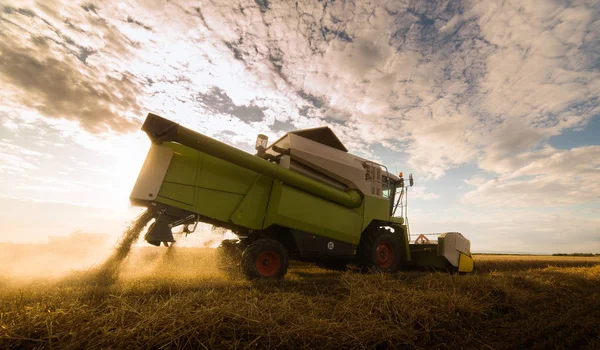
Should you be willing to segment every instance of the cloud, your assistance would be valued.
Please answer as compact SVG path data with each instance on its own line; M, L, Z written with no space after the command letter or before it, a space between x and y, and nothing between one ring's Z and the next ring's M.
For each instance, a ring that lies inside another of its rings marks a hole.
M439 195L431 192L427 192L427 188L420 186L415 186L409 189L409 196L413 198L424 200L426 201L436 199L440 197Z
M503 174L527 163L535 158L549 155L550 149L544 152L524 153L532 150L538 146L542 140L546 139L552 135L553 131L546 129L529 127L519 120L507 120L491 131L484 142L487 144L482 153L479 159L479 167L484 170Z
M118 79L109 77L104 81L94 81L72 68L73 62L60 61L50 58L40 61L24 52L12 50L3 45L0 48L2 54L0 58L0 73L7 82L19 89L17 98L19 103L25 106L36 109L47 117L63 118L78 121L83 128L92 132L100 132L109 129L118 132L132 131L137 124L126 118L117 111L122 110L133 110L139 113L139 107L136 100L136 89L131 81L131 77L124 75ZM118 91L118 95L113 91Z
M26 147L15 143L0 137L0 165L0 178L3 176L22 176L30 171L39 171L39 162L44 159L52 158L52 154L45 154L36 150L31 147ZM15 126L14 128L10 128L11 132L18 133L18 125L11 120L13 119L6 118L7 121L13 122Z
M208 19L215 31L224 38L234 57L242 58L245 65L254 68L267 60L277 74L268 78L291 86L298 94L299 114L312 118L329 117L345 125L341 137L365 143L384 142L399 142L405 146L410 166L435 178L442 177L449 168L480 160L484 169L492 170L491 164L511 158L513 154L527 151L566 129L581 125L598 111L599 76L593 58L598 47L591 20L598 11L583 4L570 6L552 3L534 7L513 2L493 6L414 1L409 3L391 2L378 4L356 3L322 3L300 2L294 7L279 2L257 5L219 7L219 16Z
M217 87L214 87L206 93L200 93L196 94L196 101L202 103L206 108L214 113L221 114L228 114L236 117L245 122L257 122L262 121L265 116L262 109L252 103L248 106L244 105L236 105L228 95L221 89Z
M78 43L53 23L56 12L44 7L36 11L8 6L4 8L2 19L8 30L3 34L0 44L0 80L4 86L10 86L8 98L18 105L38 110L45 117L60 118L76 121L85 129L94 133L110 131L119 133L133 130L138 124L130 116L141 113L137 97L141 92L135 77L126 71L118 72L110 70L105 65L89 66L89 56L97 51ZM116 34L106 36L107 45L116 51L119 44L121 53L127 51L121 47L125 45L115 38ZM25 20L33 21L35 26L26 26ZM100 22L93 21L95 27L106 26ZM103 28L110 32L109 27Z
M339 136L362 152L371 143L396 144L408 157L408 163L414 170L434 178L442 177L448 169L479 160L483 169L494 171L493 164L505 161L511 154L527 151L566 129L583 125L598 109L596 101L600 87L595 57L598 48L593 19L599 10L583 4L570 5L554 3L533 7L516 1L490 6L422 1L373 3L249 1L236 4L208 2L201 5L174 2L161 7L136 2L117 7L105 2L67 8L69 26L58 22L58 15L47 8L31 9L14 5L6 16L23 31L16 18L42 18L41 28L47 27L53 35L41 35L39 30L26 30L32 35L80 61L74 81L94 81L81 92L85 97L99 96L90 103L90 115L107 114L107 126L122 120L124 110L147 109L230 115L244 122L256 123L253 130L262 132L278 122L300 126L340 123ZM105 124L88 115L87 129L102 128ZM103 82L100 74L108 69L117 74ZM63 107L43 113L56 114L73 112ZM105 34L100 38L91 32L89 26ZM64 73L58 68L56 74L47 71L48 78ZM38 57L31 64L51 62ZM51 95L42 88L42 98ZM23 81L13 78L18 86Z
M564 123L571 125L580 121L588 115L598 111L597 97L599 90L598 80L600 73L597 69L598 31L594 22L599 13L599 8L582 3L569 6L565 3L550 3L538 4L510 1L500 5L488 6L476 5L472 11L478 18L483 34L490 43L498 47L486 60L488 72L481 83L486 93L482 104L488 111L507 117L524 118L534 126L543 127L559 126Z
M514 156L511 164L504 163L504 168L511 171L505 175L486 181L471 182L478 187L464 195L464 202L486 206L523 207L552 207L600 201L600 146L588 146L565 150L557 150L550 147L535 151Z
M4 196L70 203L75 205L125 209L129 206L128 195L146 155L149 142L142 132L107 136L103 134L98 135L83 131L74 122L40 117L29 119L18 113L5 113L0 110L0 119L12 120L19 127L14 130L0 129L0 196Z
M487 181L486 178L480 175L475 175L468 179L465 179L464 182L469 185L477 187L483 184Z
M465 111L464 115L458 111L448 112L441 101L432 105L431 110L425 112L429 117L420 117L416 112L411 112L405 128L410 131L411 136L408 149L409 156L408 165L412 168L434 178L438 178L444 175L447 170L455 166L474 161L478 151L474 146L475 139L472 133L475 124Z
M460 232L471 241L471 249L475 252L510 252L548 254L561 252L570 253L579 252L596 253L600 251L599 233L600 221L595 215L588 216L582 215L580 211L564 210L539 210L523 209L515 210L507 209L482 211L478 209L459 210L455 207L447 213L431 213L424 217L409 209L411 231L414 239L418 233L427 232ZM440 217L440 214L448 214L448 217Z

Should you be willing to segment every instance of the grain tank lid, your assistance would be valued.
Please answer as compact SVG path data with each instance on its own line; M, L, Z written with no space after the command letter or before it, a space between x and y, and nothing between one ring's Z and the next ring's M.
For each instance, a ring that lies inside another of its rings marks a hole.
M349 152L343 144L328 126L292 131L288 132L299 136L325 145L345 152Z
M164 141L170 141L175 140L178 129L180 125L175 122L152 113L148 113L148 114L141 128L145 132L146 132L151 141L155 143L161 143Z

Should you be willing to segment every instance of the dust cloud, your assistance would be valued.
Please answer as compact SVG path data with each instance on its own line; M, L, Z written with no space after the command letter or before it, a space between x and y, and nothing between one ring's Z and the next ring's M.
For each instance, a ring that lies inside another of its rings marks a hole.
M121 240L112 254L99 268L94 274L93 278L100 283L108 284L112 283L117 279L120 268L125 258L129 255L132 246L138 239L140 234L152 218L153 214L152 210L146 210L135 219L131 223L125 230Z
M5 243L0 246L0 285L28 283L35 280L56 281L68 277L76 276L80 278L84 276L92 277L98 281L108 282L117 276L119 267L130 252L133 244L137 241L140 233L152 217L151 211L145 211L134 220L124 231L117 246L114 245L113 236L105 234L92 234L79 231L64 237L50 237L49 242L44 244L27 244Z
M122 233L117 244L113 242L114 236L79 232L63 237L55 237L47 244L17 244L7 243L0 246L0 286L16 286L35 282L75 280L100 286L109 286L120 280L126 281L140 278L179 279L195 280L207 278L221 278L222 274L216 265L215 250L222 240L236 238L232 232L200 223L194 233L187 236L179 231L174 233L177 243L168 248L149 246L143 243L137 245L140 235L152 219L152 211L147 210L134 219Z
M50 237L49 242L41 244L24 244L3 242L0 246L0 280L26 281L36 279L48 280L61 278L75 270L87 270L105 260L110 253L113 243L110 235L89 233L79 231L63 237Z

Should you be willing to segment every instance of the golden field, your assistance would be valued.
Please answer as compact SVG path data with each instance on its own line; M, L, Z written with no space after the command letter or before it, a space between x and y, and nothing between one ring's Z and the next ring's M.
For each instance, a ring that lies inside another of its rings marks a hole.
M293 264L285 280L278 282L260 281L252 282L220 272L214 266L214 250L202 248L145 248L135 250L126 261L116 282L109 285L100 283L91 272L73 272L58 278L23 279L7 277L0 279L0 348L112 348L207 348L211 349L228 348L253 349L258 348L325 348L329 349L444 348L504 349L525 348L600 348L600 258L476 255L476 273L464 275L427 271L403 271L393 275L327 271L308 264Z

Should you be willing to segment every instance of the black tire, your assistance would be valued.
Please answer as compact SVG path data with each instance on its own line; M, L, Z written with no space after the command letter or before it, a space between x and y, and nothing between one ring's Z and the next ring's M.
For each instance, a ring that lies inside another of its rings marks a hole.
M222 270L227 271L234 271L239 270L242 254L243 250L241 244L238 240L223 240L216 250L217 267Z
M266 238L255 241L246 247L242 255L242 261L241 266L243 272L248 279L282 279L287 272L289 265L288 253L285 247L278 241Z
M377 227L364 232L360 243L357 249L357 264L364 270L372 270L389 273L395 272L399 269L401 262L403 245L399 235L392 233L389 229L382 227Z

